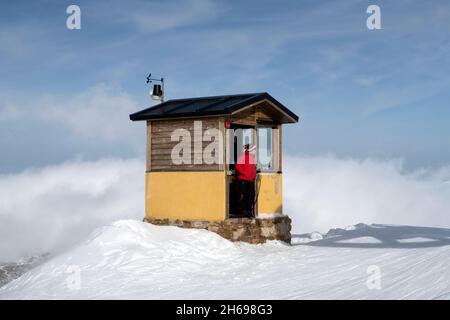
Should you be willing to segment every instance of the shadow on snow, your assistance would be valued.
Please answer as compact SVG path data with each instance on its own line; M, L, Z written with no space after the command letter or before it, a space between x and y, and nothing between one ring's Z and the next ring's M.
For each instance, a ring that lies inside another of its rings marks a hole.
M353 230L335 229L331 229L322 239L305 243L299 243L293 245L303 245L325 247L360 248L395 248L406 249L423 248L438 247L450 245L450 229L429 227L405 226L394 226L378 224L367 225L363 224L357 224ZM296 238L307 238L307 235L292 235L294 242Z

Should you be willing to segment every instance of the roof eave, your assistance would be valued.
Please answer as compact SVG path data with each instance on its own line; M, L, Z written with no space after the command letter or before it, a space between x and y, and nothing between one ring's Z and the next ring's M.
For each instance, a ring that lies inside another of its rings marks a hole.
M163 108L165 104L174 100L170 100L134 113L129 115L130 121L139 121L163 119L188 118L210 116L229 115L251 104L264 100L268 100L271 104L277 108L283 113L286 120L282 123L295 123L299 121L299 117L273 97L268 92L262 92L253 94L247 98L223 109L223 110L208 111L199 113L197 112L173 113L175 114L165 113L149 115L147 114L149 110ZM197 98L200 99L209 98L207 97ZM182 101L186 99L178 99Z
M220 112L215 111L213 112L202 112L201 114L195 113L185 113L169 114L165 114L146 116L142 116L134 114L130 114L130 120L133 121L159 120L164 119L188 118L208 117L209 116L222 116L229 115L232 113L230 112L225 112L221 110Z

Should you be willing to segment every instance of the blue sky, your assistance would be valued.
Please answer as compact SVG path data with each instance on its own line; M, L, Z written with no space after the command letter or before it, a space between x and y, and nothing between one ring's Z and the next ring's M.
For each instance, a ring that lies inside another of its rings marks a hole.
M180 1L1 1L0 9L0 174L76 159L92 160L107 157L144 157L144 124L129 123L128 114L153 104L148 95L149 86L144 81L149 71L166 79L166 97L171 98L267 91L299 115L301 124L285 126L285 150L288 154L309 155L333 154L345 158L403 159L406 168L435 167L450 163L450 3L444 0L422 1L417 0L377 1L219 1L186 0ZM366 29L367 8L370 3L381 6L382 30ZM81 7L81 30L68 30L66 9L72 3Z

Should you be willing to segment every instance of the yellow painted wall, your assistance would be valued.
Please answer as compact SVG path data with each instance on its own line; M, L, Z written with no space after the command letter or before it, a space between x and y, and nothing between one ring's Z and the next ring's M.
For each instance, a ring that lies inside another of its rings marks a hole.
M282 213L282 175L278 173L260 173L260 186L258 198L257 209L258 214L263 214Z
M199 171L195 172L191 171L177 172L146 172L146 219L164 219L203 220L224 220L226 216L226 183L224 171Z

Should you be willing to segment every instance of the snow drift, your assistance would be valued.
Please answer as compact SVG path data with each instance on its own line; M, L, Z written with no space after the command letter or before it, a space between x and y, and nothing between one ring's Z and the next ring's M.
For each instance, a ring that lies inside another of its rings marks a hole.
M305 244L289 246L279 242L272 242L262 245L254 245L230 242L213 233L202 230L153 225L136 221L124 220L97 230L88 240L69 251L37 267L0 289L0 299L106 299L274 299L347 298L362 299L366 298L383 299L448 299L450 295L450 246L450 229L378 225L358 225L345 229L335 229L323 236L311 235L297 236L294 242Z

